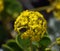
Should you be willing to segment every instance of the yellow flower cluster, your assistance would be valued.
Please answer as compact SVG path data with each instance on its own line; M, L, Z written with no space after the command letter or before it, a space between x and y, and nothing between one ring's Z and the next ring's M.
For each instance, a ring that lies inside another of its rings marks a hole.
M14 30L18 32L22 32L20 30L23 28L27 28L27 30L21 34L21 38L24 39L29 38L33 41L36 41L41 40L39 39L43 37L45 32L46 32L47 23L43 16L43 15L36 11L31 11L27 10L25 11L24 11L19 15L14 24Z
M0 0L0 12L3 11L4 7L3 4L3 0Z

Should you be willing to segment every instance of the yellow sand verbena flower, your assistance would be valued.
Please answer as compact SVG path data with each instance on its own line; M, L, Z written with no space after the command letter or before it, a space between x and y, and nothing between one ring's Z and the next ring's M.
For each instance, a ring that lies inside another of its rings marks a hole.
M29 16L30 20L33 20L31 21L36 20L38 19L37 15L33 14L30 14L30 18Z
M44 19L43 15L36 11L31 11L28 10L24 11L19 15L14 24L14 27L15 31L20 32L22 32L20 30L24 31L22 29L26 28L27 30L22 33L21 36L22 39L27 39L28 38L32 41L39 41L41 37L42 38L43 37L45 32L46 32L47 24L46 20Z
M30 21L28 24L29 27L33 29L36 29L34 28L38 27L37 21Z
M33 35L34 37L34 32L32 30L28 30L22 34L21 37L22 39L31 38Z

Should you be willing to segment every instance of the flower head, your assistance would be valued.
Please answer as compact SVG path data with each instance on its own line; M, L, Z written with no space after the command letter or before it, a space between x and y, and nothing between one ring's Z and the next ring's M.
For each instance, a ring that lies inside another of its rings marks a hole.
M22 32L20 31L22 28L26 28L28 30L24 31L21 35L21 37L22 39L30 38L30 40L32 40L32 41L37 41L37 40L40 40L40 38L42 38L45 32L46 32L47 23L46 20L44 19L43 15L36 11L29 11L29 10L24 11L18 17L16 20L14 24L14 29L15 29L15 31L17 31L17 32ZM21 27L23 27L21 28ZM22 31L23 31L23 30Z

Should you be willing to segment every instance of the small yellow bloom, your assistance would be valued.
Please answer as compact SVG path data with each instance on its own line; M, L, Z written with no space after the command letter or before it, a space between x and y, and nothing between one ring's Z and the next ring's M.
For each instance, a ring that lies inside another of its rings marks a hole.
M37 36L32 36L30 40L33 41L39 41L40 40L40 36L39 36L35 35Z
M21 35L21 39L24 38L22 39L32 38L30 37L34 36L34 32L32 30L28 30Z
M29 20L37 20L38 19L37 15L33 14L30 14L29 18L31 19Z
M31 39L31 41L35 41L35 37L33 37L35 36L31 37L30 41Z
M20 17L19 15L15 22L16 25L19 21L20 19Z
M27 27L27 30L21 34L21 39L27 39L28 38L32 41L39 41L41 37L42 38L43 37L45 32L46 32L46 26L47 28L46 24L47 25L46 21L43 16L43 15L36 11L37 12L33 11L29 11L28 10L24 11L20 14L22 15L19 15L14 24L14 27L17 32L21 32L19 31L23 28L22 27L25 28L23 27Z
M22 18L20 22L22 26L23 25L26 25L28 23L28 19L25 17L26 18Z
M28 26L33 29L36 29L34 28L38 27L38 25L36 21L32 21L28 23Z
M40 34L42 33L42 27L38 27L36 28L35 29L35 33L39 35Z
M26 31L29 36L30 37L34 36L35 32L34 34L33 30L28 30Z
M39 41L40 40L40 36L38 35L35 36L35 41Z
M27 10L25 11L24 11L20 14L24 16L28 16L31 12Z
M29 37L27 33L26 32L21 35L21 39L27 39Z
M36 11L35 14L40 17L42 17L44 16L40 13Z

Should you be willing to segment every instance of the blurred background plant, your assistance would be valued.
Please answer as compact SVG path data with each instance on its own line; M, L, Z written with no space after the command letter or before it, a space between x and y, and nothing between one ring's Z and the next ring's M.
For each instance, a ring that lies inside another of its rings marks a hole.
M13 38L11 36L11 32L13 29L13 25L12 25L17 16L18 16L23 9L23 8L20 2L19 2L15 0L13 0L13 3L12 0L0 0L0 46L1 48L1 44L7 40L8 39Z

